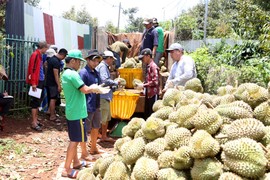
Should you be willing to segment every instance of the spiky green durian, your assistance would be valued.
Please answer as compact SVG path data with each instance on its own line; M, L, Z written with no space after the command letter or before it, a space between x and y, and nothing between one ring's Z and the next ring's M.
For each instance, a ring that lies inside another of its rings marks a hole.
M103 158L99 158L99 160L98 158L94 164L92 171L95 176L97 176L99 173L99 169L101 162L102 160L103 162Z
M140 129L135 133L134 138L135 139L140 137L144 137L142 129Z
M119 161L115 161L111 163L106 172L103 179L106 180L127 180L131 179L129 177L129 173L130 173L128 168L123 162Z
M259 120L263 122L265 126L266 125L270 125L270 107L269 102L264 102L262 103L254 109L254 117Z
M158 118L153 117L149 117L146 121L146 123L142 125L142 131L144 135L147 139L152 140L156 139L156 138L164 136L165 132L165 126L163 120Z
M101 177L104 177L105 173L107 169L110 165L113 161L114 163L114 157L113 155L110 155L103 157L99 165L99 175L100 173Z
M168 119L169 115L173 112L174 112L174 111L173 107L166 106L164 107L163 107L159 109L155 112L151 114L151 117L159 118L163 120L164 120Z
M146 156L152 158L156 160L161 153L164 152L166 145L165 143L153 142L155 141L148 143L145 147L145 152Z
M252 114L253 112L253 111L250 105L245 102L241 100L237 100L237 101L230 102L232 103L218 105L216 108L221 108L234 107L238 107L243 108L247 110L248 110L248 112Z
M218 180L218 179L223 172L222 166L221 162L214 158L207 158L205 159L195 159L194 164L194 165L191 170L191 176L193 180Z
M173 165L172 163L173 168L180 170L189 169L193 164L193 158L190 156L191 148L187 146L183 146L181 147L177 150L173 152L174 158Z
M144 139L142 138L137 138L123 144L121 148L121 154L123 158L124 162L125 163L129 165L130 165L134 164L137 160L138 159L143 155L145 148L146 143Z
M138 85L138 84L142 84L142 81L139 79L133 79L132 84L135 89Z
M201 79L196 78L193 78L189 80L185 83L185 90L191 90L195 92L201 92L202 94L203 90L202 84L200 80Z
M267 162L268 162L265 156L264 150L262 148L259 143L258 143L252 139L248 138L239 138L241 139L231 140L224 144L223 149L221 156L223 162L225 166L229 168L229 170L238 174L244 177L251 178L255 178L262 177L264 174L266 170Z
M132 176L136 179L155 180L157 176L159 169L157 161L154 160L146 157L140 157L142 158L138 159L133 169Z
M270 144L270 126L266 126L265 128L265 132L266 132L264 136L261 141L264 146L266 146Z
M218 96L214 97L213 101L212 102L213 107L215 107L221 104L227 104L232 102L236 100L235 99L234 95L228 94L223 96Z
M124 68L135 68L136 67L136 63L135 63L132 61L126 60L126 61L123 65Z
M269 180L270 178L270 173L266 173L262 178L259 179L261 180Z
M230 85L226 85L226 86L219 87L217 90L217 95L222 96L228 94L232 94L236 91L236 87L235 89L234 87Z
M196 158L194 159L209 157L213 157L219 152L220 148L220 146L217 140L214 139L207 131L203 130L197 130L190 139L189 146L191 148L191 152L190 153L191 157Z
M165 150L167 151L162 152L158 157L157 161L159 166L159 168L167 168L172 167L174 159L174 155L173 151Z
M167 89L163 97L163 104L164 106L168 106L175 107L178 102L180 101L181 93L180 91L174 88L171 88Z
M140 129L141 129L141 127L145 122L146 121L142 118L133 117L128 124L124 127L125 129L125 135L130 136L132 138L133 138L136 132Z
M91 180L95 180L95 177L92 172L92 168L85 168L81 170L80 170L76 178L78 180L83 180L87 179Z
M120 82L121 87L122 86L126 86L126 80L123 78L117 78L113 80L116 81Z
M197 129L202 129L206 131L211 134L215 134L218 130L222 124L223 122L222 118L221 117L215 110L211 109L200 109L193 118L191 122L195 127Z
M155 101L152 107L152 110L155 112L161 108L164 107L163 102L163 100L162 100L158 99L160 100Z
M128 136L125 137L117 139L115 143L114 144L114 149L119 152L120 152L121 148L122 145L127 142L132 140L132 138Z
M246 118L242 119L239 119L234 121L226 128L225 132L228 137L229 140L237 139L240 138L245 137L253 139L257 141L259 141L264 137L265 133L265 127L263 124L263 123L256 119L252 118Z
M182 171L179 171L172 168L163 168L165 169L160 169L158 172L157 176L157 180L186 180L187 178L186 174Z
M215 108L216 111L222 116L223 116L233 119L250 118L254 117L253 116L253 114L248 110L244 108L235 106L233 107L228 107L224 106L226 107L219 107Z
M171 150L173 150L182 146L188 145L189 142L191 137L191 133L188 129L181 127L182 128L178 128L172 129L166 132L165 136L164 136L167 143Z
M243 178L242 178L236 174L235 174L231 172L225 172L223 173L222 173L218 180L243 180Z

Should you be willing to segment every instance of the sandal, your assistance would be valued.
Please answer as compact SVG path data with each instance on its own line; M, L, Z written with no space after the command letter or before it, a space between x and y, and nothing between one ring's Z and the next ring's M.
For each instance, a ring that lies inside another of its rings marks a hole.
M90 164L85 161L82 161L80 165L74 166L73 169L80 169L84 167L88 167L89 165Z
M55 121L53 122L60 123L61 121L61 120L57 118L53 119L50 119L50 121Z
M79 171L72 169L73 170L69 173L62 173L61 175L62 177L66 177L74 179L76 179L79 172Z
M40 123L38 120L37 125L41 127L44 126L41 122Z
M42 128L38 125L34 126L36 127L31 126L31 130L32 129L36 131L42 131Z

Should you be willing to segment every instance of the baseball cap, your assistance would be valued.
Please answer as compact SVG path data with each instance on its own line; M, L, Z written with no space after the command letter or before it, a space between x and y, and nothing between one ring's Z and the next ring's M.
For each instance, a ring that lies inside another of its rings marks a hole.
M142 50L138 58L141 60L144 56L145 55L152 55L152 53L151 49L147 48L146 48Z
M51 49L49 49L44 53L48 56L46 57L52 57L56 54L55 50L50 48Z
M112 57L115 61L116 59L111 51L104 51L103 56L103 58L110 57Z
M151 18L145 18L143 22L143 24L147 25L148 24L152 23L153 21L153 19Z
M77 49L74 49L69 51L68 52L67 58L68 57L76 59L79 59L81 61L87 62L86 61L84 58L83 60L82 53L81 51Z
M102 59L102 57L99 53L97 49L93 49L89 51L88 51L87 55L84 59L90 58L88 59L92 60L96 58L99 59L100 62Z
M153 24L158 24L158 22L157 18L153 18Z
M181 44L177 43L173 43L173 45L172 43L168 49L166 49L166 51L179 50L184 50L184 49Z

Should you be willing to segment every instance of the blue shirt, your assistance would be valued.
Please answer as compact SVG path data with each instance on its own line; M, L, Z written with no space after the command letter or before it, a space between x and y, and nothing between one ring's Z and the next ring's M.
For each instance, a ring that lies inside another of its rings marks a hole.
M85 84L85 85L89 86L93 84L100 84L101 82L101 80L98 73L94 68L93 70L87 65L82 69L81 69L79 73L82 79ZM85 95L86 97L87 112L95 112L97 108L101 107L100 106L100 94L90 93Z
M154 46L158 46L158 33L154 26L149 29L146 29L143 34L141 48L140 50L142 50L146 48L148 48L152 50Z
M109 101L111 101L113 96L112 91L113 86L117 86L119 84L117 83L111 79L109 68L108 64L103 60L96 68L96 69L99 73L101 79L101 83L104 83L106 87L107 86L110 86L111 87L111 91L110 89L109 93L105 94L101 94L100 97L101 99L105 99Z
M40 63L40 74L39 79L40 81L44 81L45 80L45 76L43 68L44 59L45 59L45 61L47 56L42 55L42 63Z

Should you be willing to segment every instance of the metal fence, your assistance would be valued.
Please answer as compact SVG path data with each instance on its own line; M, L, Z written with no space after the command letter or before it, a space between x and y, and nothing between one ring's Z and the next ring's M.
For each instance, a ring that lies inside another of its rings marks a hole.
M6 90L8 94L14 96L14 104L11 110L16 110L25 109L29 106L28 87L26 83L25 83L28 64L29 58L32 53L35 49L35 44L37 41L37 39L32 39L30 38L26 39L22 37L14 36L7 36L7 38L4 38L0 45L1 49L0 54L0 63L4 66L6 73L8 76L8 81L0 80L0 92L4 92Z

